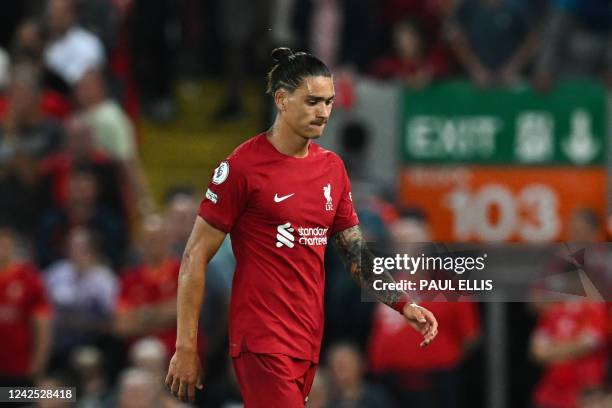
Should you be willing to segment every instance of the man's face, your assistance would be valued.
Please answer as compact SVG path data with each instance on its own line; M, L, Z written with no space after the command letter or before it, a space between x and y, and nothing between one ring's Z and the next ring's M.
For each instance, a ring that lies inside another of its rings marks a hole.
M54 33L61 33L68 29L74 22L74 17L72 0L50 0L47 5L47 23L50 29Z
M321 136L331 113L334 97L334 89L332 77L318 76L311 76L305 78L299 87L292 92L278 91L279 92L285 92L284 96L280 98L280 108L284 119L296 134L308 139L315 139Z

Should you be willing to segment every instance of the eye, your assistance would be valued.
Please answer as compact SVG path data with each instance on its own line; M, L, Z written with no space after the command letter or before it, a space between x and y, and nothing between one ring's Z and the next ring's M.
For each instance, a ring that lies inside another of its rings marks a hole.
M334 102L334 100L332 99L328 100L327 99L326 104L327 106L332 105Z
M315 106L317 103L317 101L315 100L308 100L307 103L309 106Z

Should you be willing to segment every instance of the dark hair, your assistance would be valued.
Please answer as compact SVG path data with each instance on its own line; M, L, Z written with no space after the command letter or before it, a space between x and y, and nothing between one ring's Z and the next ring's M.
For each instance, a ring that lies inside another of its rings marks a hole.
M267 93L274 94L278 89L283 88L291 92L298 88L304 79L309 76L319 76L332 77L331 73L328 67L320 60L311 54L303 52L294 53L290 48L281 47L273 50L271 54L275 64L266 76L267 80Z
M594 209L590 208L580 208L574 212L574 216L580 219L586 223L594 230L599 229L602 223L599 215Z

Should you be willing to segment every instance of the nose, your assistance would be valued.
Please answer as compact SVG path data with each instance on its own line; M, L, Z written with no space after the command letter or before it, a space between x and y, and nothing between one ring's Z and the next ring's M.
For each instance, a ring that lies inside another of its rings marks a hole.
M317 110L316 115L317 113L317 118L321 118L326 120L328 119L331 112L331 105L321 104Z

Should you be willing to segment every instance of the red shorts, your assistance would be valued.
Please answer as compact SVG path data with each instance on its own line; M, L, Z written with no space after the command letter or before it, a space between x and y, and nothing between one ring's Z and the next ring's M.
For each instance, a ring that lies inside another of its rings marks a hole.
M243 399L245 408L272 408L276 407L285 408L304 408L306 398L310 391L318 365L312 361L296 359L282 354L259 354L248 352L242 352L237 357L231 358Z

